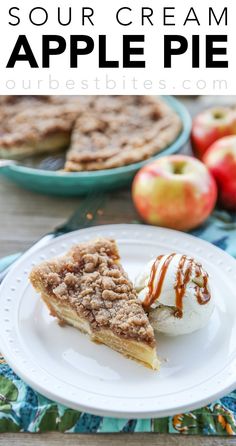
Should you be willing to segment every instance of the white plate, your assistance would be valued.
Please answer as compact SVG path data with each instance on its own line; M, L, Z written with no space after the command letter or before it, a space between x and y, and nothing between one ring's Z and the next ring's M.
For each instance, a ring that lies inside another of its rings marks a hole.
M74 232L56 239L36 252L30 253L19 260L2 285L0 303L0 322L1 350L6 359L15 372L33 388L50 398L73 408L100 415L135 418L156 417L166 416L200 407L222 396L236 387L236 262L229 255L210 244L183 233L160 228L137 225L112 225L91 228ZM92 343L88 338L72 327L61 328L51 316L39 297L33 290L27 279L32 266L46 259L62 253L75 243L91 239L99 236L114 237L118 242L122 258L122 263L132 279L148 260L159 254L173 251L187 253L199 259L210 274L216 307L209 324L205 329L190 335L174 338L158 335L158 351L160 356L166 359L159 373L150 370L126 358L104 346Z

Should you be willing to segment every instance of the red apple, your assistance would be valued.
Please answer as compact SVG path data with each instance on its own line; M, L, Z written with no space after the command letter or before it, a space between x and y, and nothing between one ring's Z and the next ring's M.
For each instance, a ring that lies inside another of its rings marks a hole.
M189 230L199 225L207 218L214 208L217 196L217 190L215 181L204 164L200 161L192 157L183 155L173 155L160 158L144 166L136 175L132 187L132 197L137 210L143 219L150 224L167 227L180 230Z
M211 172L217 182L219 195L219 201L222 206L223 207L229 210L236 210L236 136L229 136L221 139L216 142L209 148L204 156L203 160Z
M201 159L208 148L217 140L225 136L236 134L236 114L234 110L228 107L216 107L204 111L197 115L193 120L191 139L192 143L193 151L196 156Z

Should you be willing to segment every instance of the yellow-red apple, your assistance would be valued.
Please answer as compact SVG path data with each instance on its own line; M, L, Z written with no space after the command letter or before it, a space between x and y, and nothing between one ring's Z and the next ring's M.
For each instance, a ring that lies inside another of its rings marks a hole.
M192 157L183 155L173 155L160 158L144 166L135 176L132 187L132 196L136 208L143 220L151 224L181 230L189 230L199 225L207 218L214 208L217 196L217 190L215 181L204 164L200 161Z
M231 210L236 210L236 136L229 136L221 139L216 142L209 148L204 156L203 160L211 172L215 179L218 186L219 200L220 204L226 209Z
M232 108L226 107L221 106L208 109L198 114L193 120L192 130L191 137L192 145L194 154L200 159L201 159L208 148L217 140L225 136L236 134L236 113Z

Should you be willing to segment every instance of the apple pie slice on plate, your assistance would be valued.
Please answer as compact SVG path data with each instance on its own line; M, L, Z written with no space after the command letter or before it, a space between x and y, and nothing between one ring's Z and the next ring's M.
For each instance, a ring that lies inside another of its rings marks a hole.
M104 344L128 357L141 362L150 368L157 369L159 364L156 354L154 333L147 316L140 302L137 298L136 291L119 261L120 259L118 249L115 241L110 239L97 239L97 240L76 245L65 255L42 263L34 268L30 275L30 280L37 292L41 293L42 298L53 316L57 317L60 322L71 325L88 334L93 341Z

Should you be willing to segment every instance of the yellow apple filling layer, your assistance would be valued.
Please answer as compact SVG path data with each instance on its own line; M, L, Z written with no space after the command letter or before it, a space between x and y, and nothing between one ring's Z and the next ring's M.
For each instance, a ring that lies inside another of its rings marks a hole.
M65 305L60 304L50 297L43 294L42 298L48 307L52 316L57 317L60 324L64 325L65 324L70 325L78 329L82 332L89 335L91 340L94 342L103 344L120 353L127 357L141 362L146 366L153 369L158 370L160 366L160 364L156 354L156 349L148 345L142 344L134 340L119 337L113 333L108 329L92 331L88 322L77 314L76 311Z
M27 156L35 155L39 154L56 152L63 149L67 147L70 141L70 135L62 133L61 134L53 135L48 136L43 139L36 142L20 144L13 145L7 148L1 146L0 142L0 158L9 158L20 159Z

